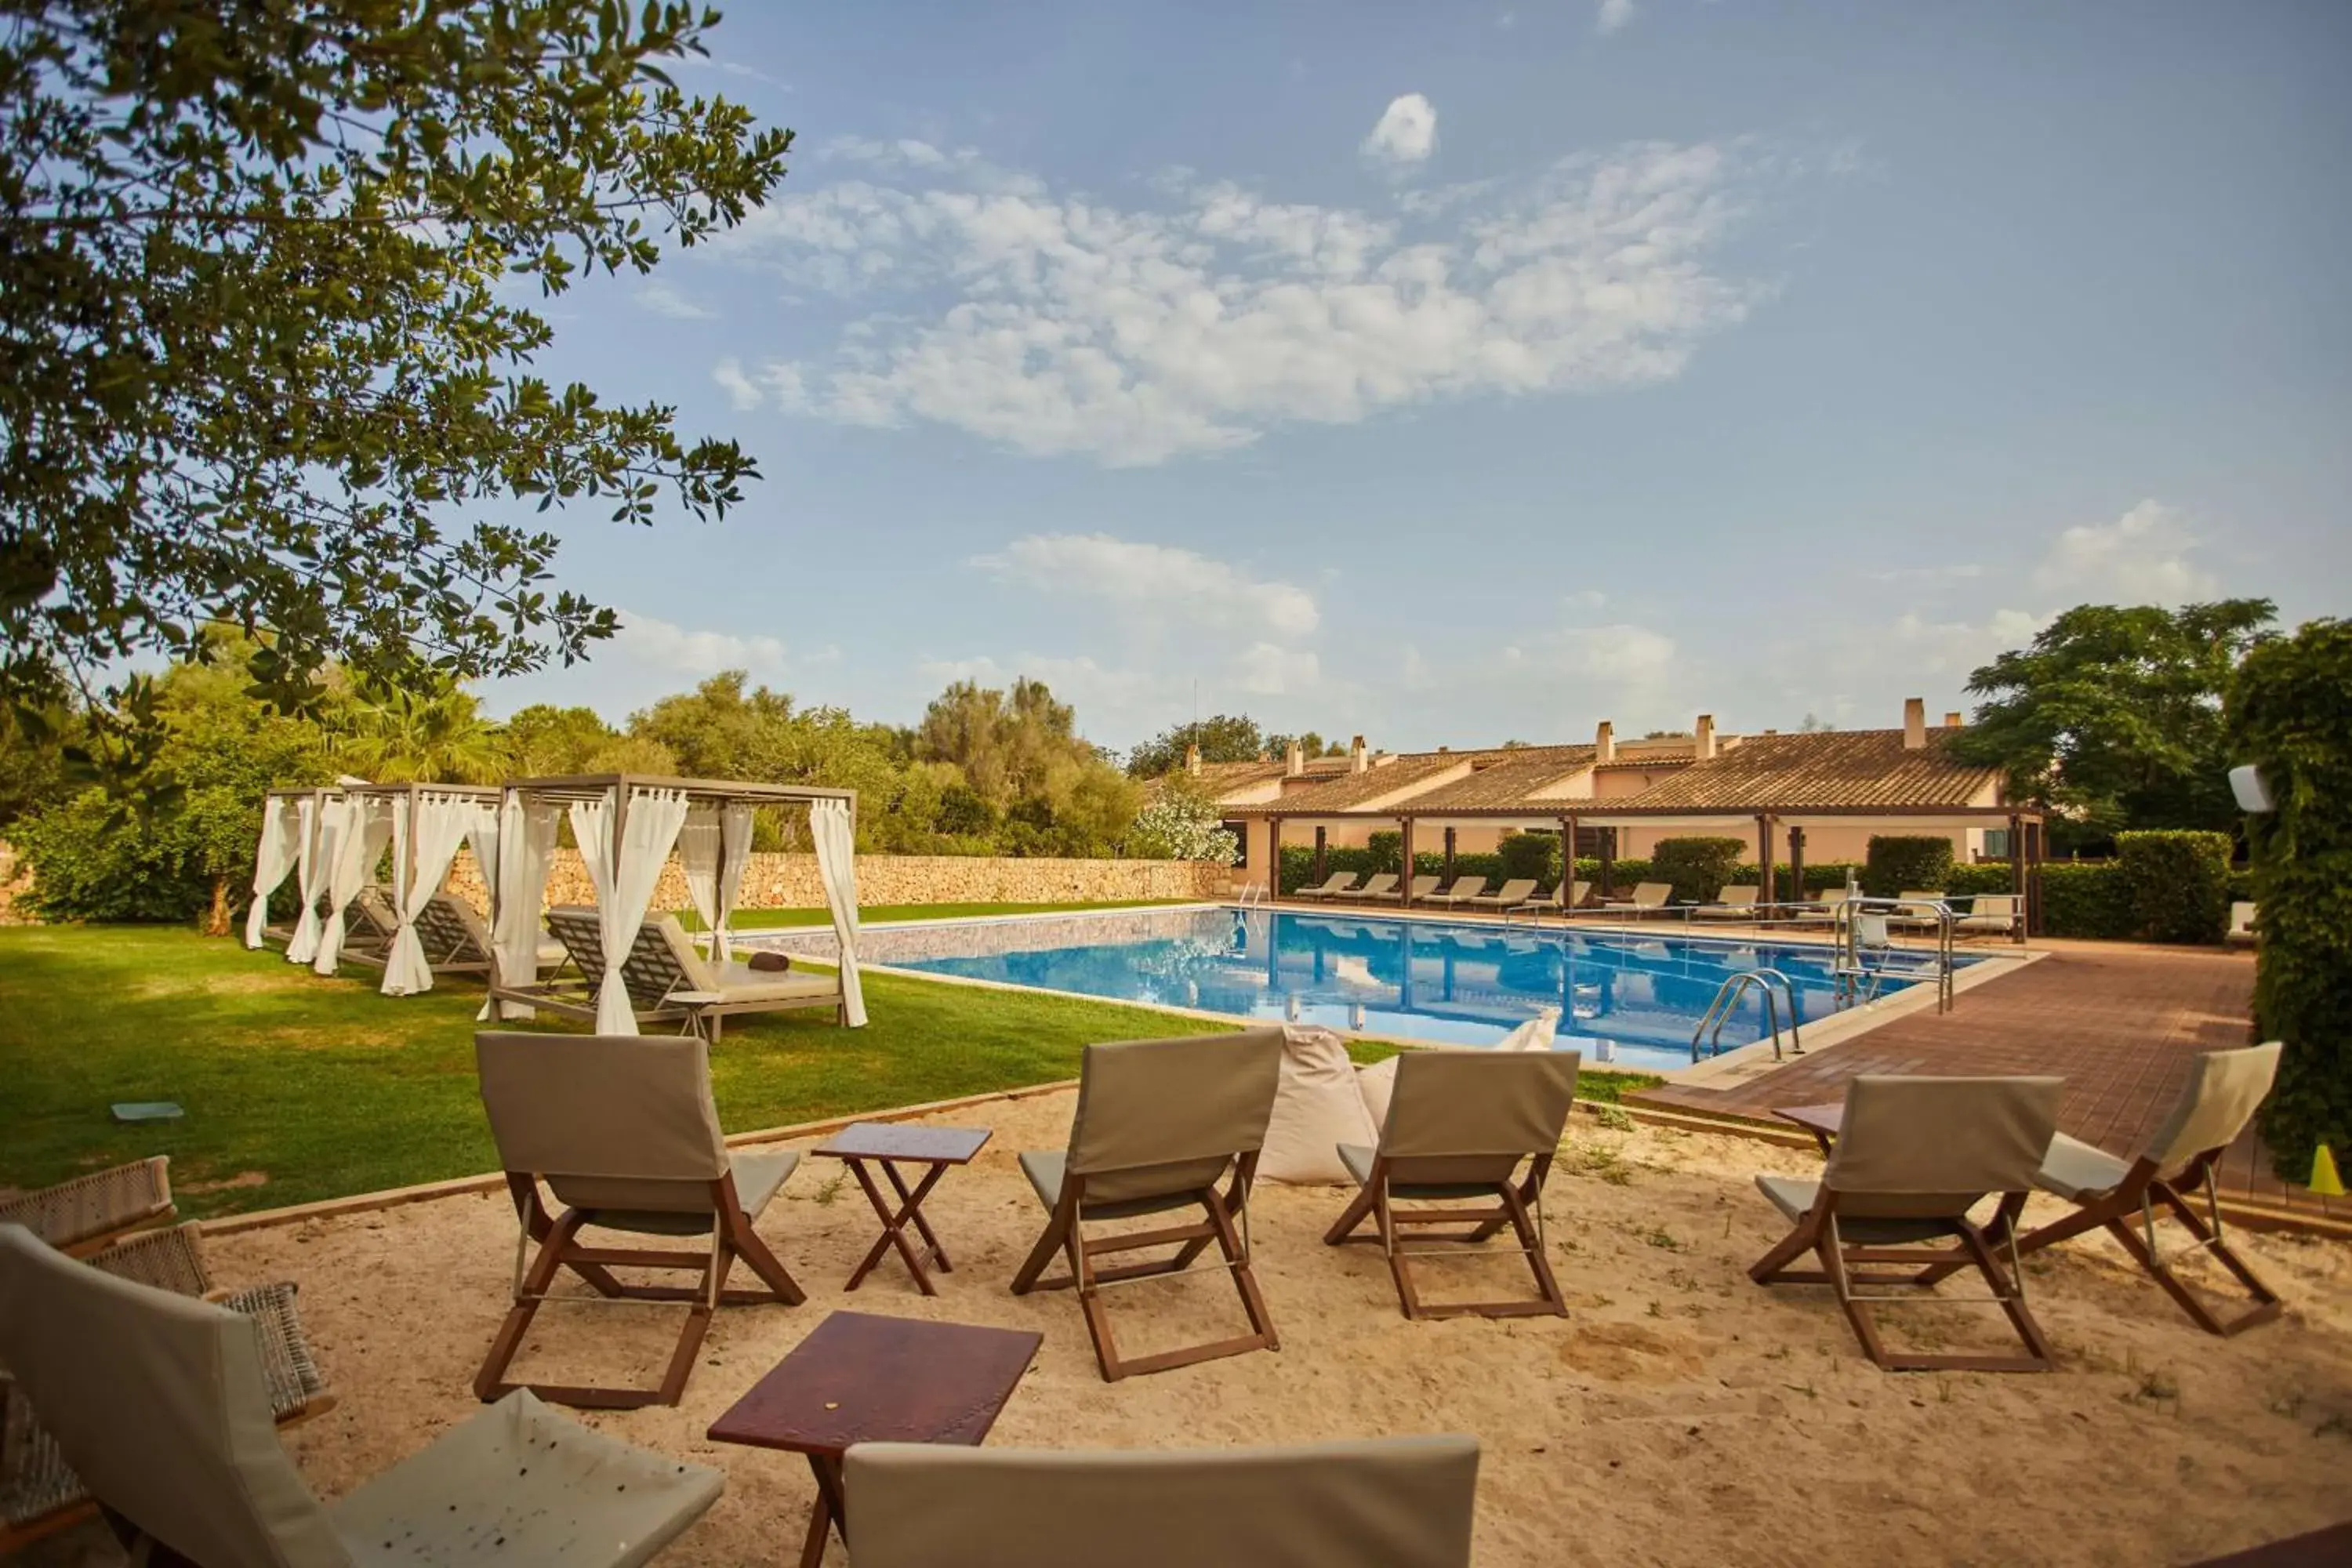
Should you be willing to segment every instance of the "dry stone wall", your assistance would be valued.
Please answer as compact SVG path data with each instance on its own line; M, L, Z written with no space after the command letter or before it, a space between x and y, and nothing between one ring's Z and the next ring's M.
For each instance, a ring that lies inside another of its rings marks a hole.
M1207 862L860 855L856 862L860 902L867 906L947 903L1049 903L1224 898L1233 875L1229 868ZM750 858L739 908L819 908L825 901L813 853L758 853ZM551 869L547 899L551 905L593 903L593 891L577 850L558 849ZM471 853L461 851L450 877L450 890L487 910L488 897ZM652 901L656 909L681 909L690 902L682 870L674 858L665 866Z

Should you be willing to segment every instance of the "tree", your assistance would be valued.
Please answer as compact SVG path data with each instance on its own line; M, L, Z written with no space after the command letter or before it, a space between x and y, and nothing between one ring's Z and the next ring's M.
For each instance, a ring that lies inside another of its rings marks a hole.
M546 585L557 539L508 520L505 502L606 500L616 521L649 523L664 496L697 517L724 513L757 469L733 442L681 442L667 407L605 405L584 385L556 388L526 372L551 329L509 292L520 277L555 295L585 272L651 269L667 240L685 247L740 221L782 179L791 132L757 130L740 107L677 91L657 62L701 53L716 14L676 3L316 0L296 5L53 0L16 8L0 42L0 700L45 705L117 659L147 649L194 655L215 619L261 639L250 672L280 702L304 700L331 659L387 684L517 672L574 658L617 627L613 613Z
M587 706L559 707L550 704L532 704L517 710L502 728L506 772L514 777L552 777L575 776L603 770L591 768L591 762L619 737L600 715Z
M2011 798L2055 808L2083 837L2105 839L2122 828L2234 829L2240 825L2227 786L2222 700L2240 661L2267 636L2276 607L2267 599L2239 599L2180 608L2081 605L2062 614L2024 649L2006 653L1971 675L1969 690L1985 699L1970 725L1952 736L1953 752L1963 760L2005 769Z
M507 755L497 728L482 716L476 697L451 683L436 682L420 688L377 686L362 689L347 717L335 727L333 755L346 770L378 783L489 783L502 776Z
M1203 763L1251 762L1267 754L1270 742L1254 720L1242 716L1221 714L1207 720L1176 726L1135 748L1128 757L1128 773L1136 778L1158 778L1183 766L1189 748L1198 744ZM1288 737L1275 737L1281 742L1281 751L1286 751Z
M1209 861L1230 866L1240 851L1238 836L1223 825L1215 801L1180 778L1170 778L1160 785L1152 801L1135 816L1127 834L1126 853L1136 858Z
M1303 760L1346 755L1349 748L1336 741L1327 742L1319 733L1312 731L1295 735L1269 733L1265 737L1265 755L1277 761L1286 759L1289 745L1296 743L1299 746Z

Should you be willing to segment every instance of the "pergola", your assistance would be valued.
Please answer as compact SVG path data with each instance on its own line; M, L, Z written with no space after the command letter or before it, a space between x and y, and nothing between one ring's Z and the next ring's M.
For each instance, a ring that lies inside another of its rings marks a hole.
M1539 806L1407 809L1404 805L1362 810L1264 814L1269 822L1270 877L1277 877L1285 821L1322 826L1337 823L1397 824L1402 834L1402 907L1410 908L1417 825L1433 824L1445 831L1446 880L1453 879L1453 829L1472 825L1560 833L1566 867L1572 868L1579 828L1694 828L1739 837L1754 834L1761 879L1759 903L1777 903L1775 842L1783 835L1795 892L1801 892L1806 827L1880 820L1919 832L2005 826L2010 835L2012 889L2024 916L2015 933L2018 940L2042 931L2041 868L2045 849L2042 813L2013 806L1908 806L1894 805L1695 807L1684 805L1646 808L1580 799ZM1614 832L1602 837L1599 890L1604 898L1613 893ZM1314 880L1324 880L1323 834L1318 830Z
M637 1033L621 968L647 914L661 869L675 848L696 908L712 933L713 959L724 963L728 953L728 928L751 853L753 812L760 807L803 805L839 947L843 1012L849 1027L866 1024L856 949L857 923L854 858L856 792L821 787L615 773L509 781L500 792L497 831L483 872L492 892L493 980L481 1016L526 1016L534 1005L592 1017L601 1035ZM593 890L605 973L591 978L597 997L593 1010L562 1000L537 984L536 951L559 808L566 811Z
M426 783L347 785L346 799L358 803L365 824L388 837L392 858L392 905L398 923L384 959L382 994L400 995L429 991L435 984L432 968L415 926L427 903L442 889L460 845L471 841L478 862L487 868L495 860L500 793L499 786ZM347 882L342 862L331 868L329 896L336 900L334 920L349 904L382 857L383 838L370 854L364 833L355 845L362 862L351 868Z
M286 959L292 963L312 963L319 951L321 925L317 905L324 889L324 873L329 857L324 851L330 812L341 813L345 794L341 786L312 786L268 790L264 801L264 819L252 889L253 901L247 919L245 943L249 950L263 947L266 934L281 934L287 942ZM280 932L268 924L268 900L290 874L296 878L301 905L295 925Z

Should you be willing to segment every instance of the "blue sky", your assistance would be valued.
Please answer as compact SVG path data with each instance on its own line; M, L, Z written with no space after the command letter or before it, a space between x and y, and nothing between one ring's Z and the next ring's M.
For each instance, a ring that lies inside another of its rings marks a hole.
M588 666L496 685L489 705L585 700L613 717L722 667L865 717L908 723L949 679L1046 679L1097 742L1125 746L1200 710L1404 749L1684 726L1704 710L1730 730L1897 723L1903 697L1958 708L1967 672L2072 603L2272 595L2291 619L2352 609L2352 322L2342 276L2352 245L2352 6L2332 4L1760 4L1754 0L1507 0L1503 5L739 5L683 80L799 133L793 170L772 205L734 236L558 300L547 373L678 407L683 430L740 437L766 475L735 516L628 531L583 507L564 520L560 576L629 620Z

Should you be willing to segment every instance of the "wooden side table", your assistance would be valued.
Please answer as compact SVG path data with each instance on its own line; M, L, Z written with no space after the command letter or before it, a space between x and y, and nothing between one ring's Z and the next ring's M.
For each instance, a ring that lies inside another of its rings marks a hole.
M883 1223L884 1233L853 1271L844 1289L855 1291L891 1247L896 1247L924 1296L938 1294L919 1256L904 1233L912 1225L935 1267L942 1272L952 1271L947 1253L919 1210L921 1204L950 1167L969 1163L993 1135L989 1129L940 1128L902 1123L856 1122L838 1132L812 1153L843 1160ZM877 1165L899 1202L895 1211L876 1182L868 1164ZM898 1167L902 1165L928 1167L911 1189Z
M818 1568L830 1529L847 1543L841 1459L851 1445L871 1441L980 1445L1034 1358L1044 1336L1035 1332L891 1318L854 1312L833 1312L708 1428L709 1440L802 1453L814 1474L819 1495L800 1555L803 1568Z
M1775 1115L1805 1129L1812 1134L1825 1157L1829 1154L1843 1121L1844 1105L1840 1101L1778 1108L1774 1111Z

